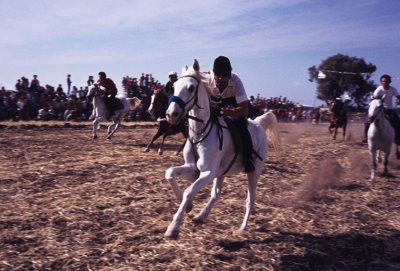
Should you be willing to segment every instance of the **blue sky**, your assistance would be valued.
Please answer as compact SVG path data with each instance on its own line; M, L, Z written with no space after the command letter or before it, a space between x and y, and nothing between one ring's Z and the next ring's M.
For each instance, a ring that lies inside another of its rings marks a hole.
M239 74L249 95L260 95L264 97L286 96L293 101L317 106L323 102L314 99L316 85L308 81L308 67L318 65L327 57L340 53L365 59L379 67L373 78L376 82L381 74L388 73L394 78L392 85L400 89L400 1L392 0L335 1L331 0L254 0L250 1L228 0L204 0L200 1L178 0L163 1L95 0L37 0L33 1L17 0L10 1L0 0L0 34L2 38L0 45L0 85L13 90L17 79L24 76L30 79L37 74L41 84L66 85L66 75L71 73L74 86L84 86L89 74L96 76L99 71L105 71L120 87L123 76L139 77L141 73L149 73L165 84L169 70L180 71L184 65L190 65L195 57L204 71L211 69L214 58L220 55L228 56L231 60L234 71Z

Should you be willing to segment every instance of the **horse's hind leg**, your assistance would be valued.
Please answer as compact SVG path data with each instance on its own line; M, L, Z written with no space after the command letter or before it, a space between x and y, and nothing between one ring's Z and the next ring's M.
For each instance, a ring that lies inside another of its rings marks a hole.
M158 150L158 154L161 155L163 154L163 148L165 139L167 136L167 134L163 134L165 135L162 137L162 140Z
M384 176L388 176L389 172L388 171L388 167L389 161L388 163L389 152L385 152L384 155Z
M201 212L194 217L193 221L197 223L204 223L206 220L212 208L216 202L219 198L221 194L224 177L220 176L222 177L215 178L213 182L213 187L211 191L211 195L210 199L203 209L202 208Z
M120 121L113 121L113 124L109 126L108 130L109 128L107 139L110 140L111 140L112 137L114 133L118 130L120 123ZM115 127L112 129L111 131L111 127Z
M179 155L179 154L183 149L186 143L186 139L176 152L175 154L178 155Z
M400 160L400 154L399 145L395 145L396 147L396 156L397 160Z
M256 171L249 173L248 174L248 192L246 202L246 210L244 218L239 230L240 232L244 232L247 231L248 221L252 212L254 208L256 197L256 189L259 177L261 174L262 170L260 166Z
M338 128L336 127L335 126L333 136L333 140L336 140L337 132Z

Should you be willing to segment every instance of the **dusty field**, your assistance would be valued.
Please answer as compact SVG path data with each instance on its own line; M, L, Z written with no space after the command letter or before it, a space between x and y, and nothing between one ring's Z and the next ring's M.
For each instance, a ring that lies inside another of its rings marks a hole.
M256 210L250 221L250 232L243 236L236 232L243 218L246 193L246 182L243 174L226 179L222 197L212 212L206 225L194 225L191 220L192 214L187 215L178 240L164 240L163 234L178 206L169 185L163 178L166 168L182 163L182 157L173 155L182 139L179 135L168 139L164 155L159 157L154 147L150 153L143 153L142 149L156 130L148 125L122 127L112 141L106 141L104 127L100 132L101 137L95 143L91 139L91 127L84 124L65 126L35 126L15 123L11 126L0 123L0 270L288 270L400 270L400 166L392 155L390 170L394 176L390 178L379 177L374 185L369 183L369 159L366 145L360 144L362 127L353 123L347 138L332 141L325 125L279 124L284 145L282 152L271 151L258 187ZM197 195L193 212L197 213L209 197L209 189Z

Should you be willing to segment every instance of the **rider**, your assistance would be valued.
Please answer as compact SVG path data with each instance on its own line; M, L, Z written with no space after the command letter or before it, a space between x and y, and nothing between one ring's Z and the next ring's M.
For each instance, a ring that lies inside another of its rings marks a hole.
M207 84L207 88L212 100L217 103L212 105L217 106L221 115L228 117L231 119L237 128L243 143L243 157L245 170L246 174L255 170L251 157L253 149L252 139L247 128L247 119L249 107L249 101L244 87L242 82L236 73L232 73L232 69L230 61L226 56L220 56L215 59L212 72L210 72L209 83Z
M400 145L400 120L397 113L394 109L393 102L393 97L396 97L400 102L400 96L396 88L390 86L391 80L391 76L385 74L380 77L380 81L381 85L374 91L373 95L373 99L385 97L383 101L385 109L385 113L389 118L389 120L393 127L395 131L395 141L396 145ZM369 121L365 125L364 134L365 132L365 138L362 142L367 142L367 134L369 126Z
M97 82L97 84L101 86L105 89L104 92L105 96L104 97L104 101L107 108L110 112L109 116L112 116L113 113L116 108L116 96L118 91L116 86L112 79L108 78L107 77L105 72L102 71L98 73L99 78Z
M170 71L168 75L169 79L165 86L165 90L164 90L166 95L169 96L174 95L174 89L173 85L177 80L177 73L174 71Z

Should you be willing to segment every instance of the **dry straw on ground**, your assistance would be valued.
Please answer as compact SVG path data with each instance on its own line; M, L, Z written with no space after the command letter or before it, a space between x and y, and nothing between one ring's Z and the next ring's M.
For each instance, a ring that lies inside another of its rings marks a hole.
M0 130L0 270L292 270L400 270L400 214L399 163L391 157L392 178L379 177L374 185L369 183L369 158L366 146L359 143L363 126L351 124L348 138L333 141L327 131L327 125L280 124L283 146L281 151L270 150L268 161L259 182L255 212L250 221L250 232L242 236L236 232L243 218L246 193L245 174L226 178L221 199L212 212L206 224L198 225L191 222L192 213L187 215L178 240L164 240L163 234L178 206L169 185L163 178L167 167L182 164L182 157L173 155L183 138L178 136L167 139L164 155L159 157L155 149L148 153L142 153L143 148L155 131L153 124L124 126L116 134L112 141L105 140L104 126L97 141L91 141L91 126L83 123L66 125L50 123L3 123ZM199 192L195 199L193 213L198 212L208 198L210 190Z

